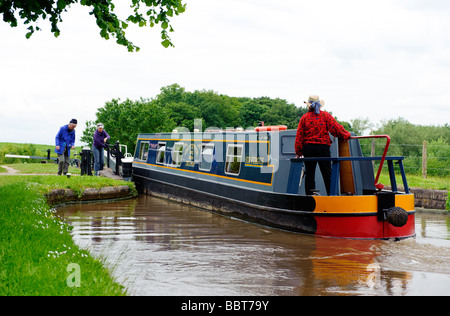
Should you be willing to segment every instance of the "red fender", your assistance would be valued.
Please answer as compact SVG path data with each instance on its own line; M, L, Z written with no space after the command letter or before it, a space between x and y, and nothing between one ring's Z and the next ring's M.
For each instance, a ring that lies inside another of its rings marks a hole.
M287 128L287 126L283 125L276 125L274 126L261 126L255 127L255 131L257 132L268 131L279 131L286 130Z

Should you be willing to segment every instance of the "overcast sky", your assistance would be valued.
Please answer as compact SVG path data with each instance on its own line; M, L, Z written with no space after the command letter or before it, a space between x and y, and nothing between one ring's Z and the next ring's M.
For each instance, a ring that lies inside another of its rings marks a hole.
M95 120L97 109L113 98L134 99L155 97L163 86L178 83L188 91L207 89L231 96L282 98L300 107L310 94L318 94L325 102L324 110L330 111L341 120L348 121L357 118L369 118L373 123L403 117L414 124L439 125L450 123L450 2L446 0L382 0L372 1L350 0L277 0L185 0L187 11L171 19L175 32L171 36L176 48L165 49L160 45L160 26L144 28L129 25L127 36L142 49L137 53L128 53L125 47L101 38L93 17L88 14L89 9L76 4L63 15L60 37L56 38L51 34L48 19L39 25L43 30L26 39L24 27L12 28L0 19L0 142L54 144L54 138L59 128L74 118L78 119L77 138L81 137L86 120ZM129 13L123 4L131 1L120 0L122 6L117 8L117 14L124 19Z

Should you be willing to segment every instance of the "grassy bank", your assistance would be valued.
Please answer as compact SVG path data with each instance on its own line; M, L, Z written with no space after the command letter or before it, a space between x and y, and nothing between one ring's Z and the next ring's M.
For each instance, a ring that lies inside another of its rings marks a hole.
M442 177L430 176L426 179L422 178L422 176L412 175L408 174L406 175L408 186L411 188L417 188L435 190L443 190L450 191L450 178L446 177ZM390 185L390 180L388 172L385 171L381 173L379 182L380 182L386 185ZM398 186L399 185L403 185L402 180L400 175L396 176Z
M0 176L0 186L4 186L24 182L34 187L37 191L43 195L53 189L70 189L79 195L80 195L85 188L91 188L98 189L109 186L113 186L128 185L133 193L137 193L134 184L130 182L119 181L104 177L82 176L75 176L68 178L64 176L48 175L26 175L4 176Z
M70 226L55 215L55 211L48 206L43 194L54 188L69 188L76 191L80 191L88 187L99 188L105 186L111 186L123 185L123 182L94 177L74 177L70 178L53 176L0 176L0 295L126 295L125 289L113 279L101 261L90 256L87 251L79 249L74 243L70 234Z

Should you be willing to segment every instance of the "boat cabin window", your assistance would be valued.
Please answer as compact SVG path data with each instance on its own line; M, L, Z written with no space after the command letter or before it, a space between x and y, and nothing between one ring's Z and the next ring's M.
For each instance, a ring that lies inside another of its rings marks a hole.
M241 165L243 153L243 145L229 144L227 147L227 151L225 167L225 173L228 174L238 175L240 172Z
M158 143L157 153L156 162L158 164L164 164L165 160L165 155L166 143Z
M173 165L178 167L181 166L183 155L184 143L180 143L182 142L178 143L175 143L173 148L172 155L172 163Z
M144 160L142 161L147 161L149 150L149 142L141 142L140 148L137 159Z
M205 171L210 171L212 166L214 150L214 144L202 144L202 154L201 161L199 165L199 169Z

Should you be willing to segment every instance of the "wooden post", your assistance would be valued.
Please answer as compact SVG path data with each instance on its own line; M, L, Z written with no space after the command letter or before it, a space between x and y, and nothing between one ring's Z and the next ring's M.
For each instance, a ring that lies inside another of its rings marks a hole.
M355 194L355 187L353 175L352 161L341 161L340 166L340 185L341 193L348 193ZM339 157L351 157L349 143L350 142L339 139ZM337 192L334 194L338 195Z
M375 139L372 139L371 148L371 156L374 157L375 155L375 147L376 149ZM373 168L375 163L375 162L373 159L372 162Z
M422 176L425 180L427 177L427 142L425 139L423 142L422 159Z

